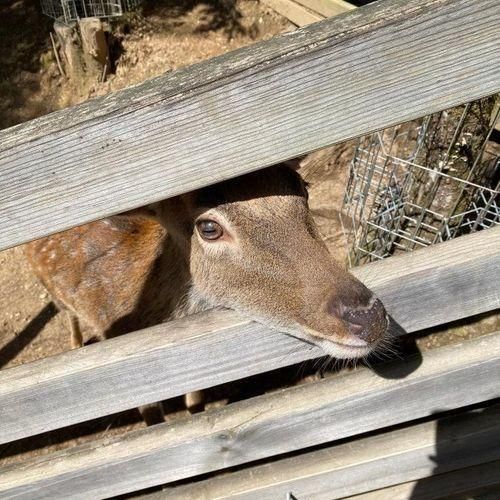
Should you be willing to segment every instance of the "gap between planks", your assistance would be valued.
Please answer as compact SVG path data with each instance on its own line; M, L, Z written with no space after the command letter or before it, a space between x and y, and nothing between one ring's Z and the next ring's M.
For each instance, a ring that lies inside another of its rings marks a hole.
M455 345L423 352L423 358L414 357L380 367L378 375L363 368L341 376L332 376L317 382L281 390L195 415L188 419L158 425L117 437L103 439L0 469L0 496L24 499L54 499L104 498L183 479L328 442L334 441L499 397L500 361L500 332ZM498 446L492 450L498 455Z
M433 475L470 467L500 459L500 406L493 406L480 411L465 412L456 416L415 425L331 447L227 473L187 485L167 488L162 492L141 496L141 500L173 499L178 500L227 498L242 500L271 500L283 498L290 492L298 499L330 500L356 495L410 481L415 485L415 481ZM455 493L464 487L463 480L435 490L443 494ZM376 497L393 500L395 496L389 495ZM500 474L496 482L500 484Z
M230 311L211 311L101 342L56 356L0 371L0 444L128 409L322 356L321 349L280 333ZM500 279L500 228L494 228L424 249L354 269L353 273L372 288L383 301L397 323L408 333L499 308L498 283Z

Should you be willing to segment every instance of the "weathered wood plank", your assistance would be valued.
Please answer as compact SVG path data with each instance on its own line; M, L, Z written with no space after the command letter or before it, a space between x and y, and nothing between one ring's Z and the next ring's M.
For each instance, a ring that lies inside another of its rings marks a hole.
M355 6L348 2L341 0L296 0L296 2L321 15L325 17L330 17L338 15L347 12L356 8Z
M132 88L0 132L0 249L5 248L80 224L248 172L352 137L500 91L499 24L498 0L386 0L332 18L285 35L158 78Z
M478 500L489 498L491 500L497 499L500 488L500 460L495 461L447 473L437 475L371 492L349 497L349 500L431 500L445 498L468 498ZM475 490L483 490L484 487L498 494L490 497L483 497L482 492L476 495Z
M323 20L325 17L304 7L297 2L290 0L262 0L260 1L297 26L301 27Z
M355 6L342 0L261 0L261 2L268 6L297 26L301 27L306 26L312 23L320 21L327 17L332 17L357 8Z
M500 295L497 288L500 278L500 227L494 227L488 232L478 233L452 241L388 259L354 269L354 274L382 297L388 311L405 330L409 332L420 330L477 314L487 304L491 304L490 310L500 308ZM481 280L483 273L490 279ZM486 256L480 257L484 250Z
M184 486L174 487L158 493L141 497L145 500L173 499L177 500L227 498L242 500L266 500L285 499L290 491L297 499L318 500L330 500L355 495L409 481L414 481L433 475L477 465L500 459L500 407L494 407L482 412L472 412L453 417L430 422L320 450L221 475L214 478ZM441 494L452 493L449 481L446 488L438 488ZM380 499L394 499L393 495L374 495ZM500 473L496 477L500 484Z
M182 421L154 426L118 437L101 440L0 469L0 496L7 497L48 499L67 498L103 498L221 469L347 437L426 416L437 412L485 401L500 396L500 332L478 339L425 352L421 365L407 375L407 363L398 362L386 367L383 378L363 368L343 376L333 376L314 383L283 390L230 405L220 409L201 413Z
M241 317L230 311L214 311L162 325L35 362L0 371L0 442L6 442L193 391L320 356L321 350ZM375 289L397 322L408 331L418 330L500 307L498 292L500 269L500 228L474 234L410 254L355 269L354 273Z

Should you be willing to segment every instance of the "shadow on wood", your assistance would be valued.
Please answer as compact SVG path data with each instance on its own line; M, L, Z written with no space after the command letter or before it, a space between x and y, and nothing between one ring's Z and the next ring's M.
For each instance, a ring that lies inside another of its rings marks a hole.
M413 336L409 336L407 331L391 316L389 316L389 321L390 345L385 352L381 348L381 353L372 355L368 359L367 363L376 374L387 379L398 379L405 378L419 368L422 363L422 354ZM381 357L385 357L386 361L392 358L399 357L399 363L380 363Z
M453 477L451 481L442 480L446 477L441 474L472 465L476 466L481 465L484 459L478 451L479 444L477 440L456 439L457 435L457 428L462 422L466 422L470 415L464 414L451 419L439 419L436 426L435 451L429 458L435 464L431 476L416 481L411 492L407 498L411 500L420 500L438 498L453 493L459 498L480 498L473 495L469 496L476 487L492 487L500 488L500 479L498 471L484 468L472 475L473 471L468 469L462 470L460 475ZM489 408L478 410L474 412L477 416L484 415L499 416L499 406L494 406ZM470 457L477 457L477 463L470 464Z

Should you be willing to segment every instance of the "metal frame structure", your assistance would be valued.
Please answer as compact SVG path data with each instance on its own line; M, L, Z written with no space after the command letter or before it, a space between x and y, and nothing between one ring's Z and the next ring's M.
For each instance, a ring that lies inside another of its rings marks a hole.
M104 18L117 17L122 15L125 11L133 9L139 5L141 0L40 0L43 13L48 16L61 21L67 24L78 19L90 17Z
M351 225L346 230L350 250L349 257L352 266L387 257L401 251L406 251L444 241L500 223L500 147L490 139L499 115L494 97L473 102L365 136L359 140L351 163L350 174L344 198L343 212L348 215Z

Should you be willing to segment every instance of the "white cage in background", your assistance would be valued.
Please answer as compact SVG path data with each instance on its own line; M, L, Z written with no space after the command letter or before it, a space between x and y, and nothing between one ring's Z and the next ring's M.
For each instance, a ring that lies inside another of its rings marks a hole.
M350 264L353 266L387 257L401 251L407 251L451 239L460 235L500 224L500 144L492 140L499 114L495 99L491 97L396 126L361 138L358 143L351 163L350 174L344 198L343 212L348 216L349 228L344 224L348 239Z
M141 0L41 0L41 6L43 14L66 23L82 18L90 17L107 18L121 16L125 11L134 9L140 4Z

